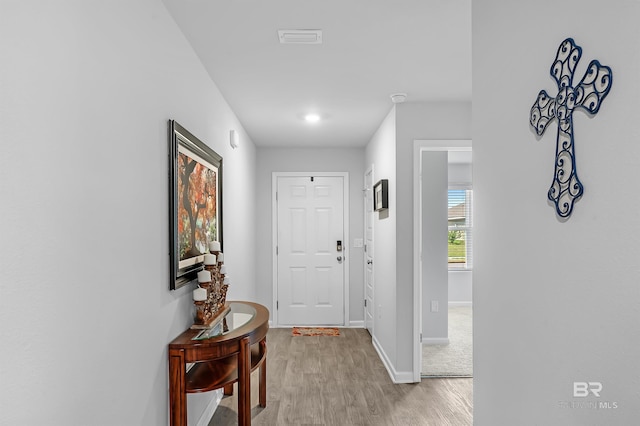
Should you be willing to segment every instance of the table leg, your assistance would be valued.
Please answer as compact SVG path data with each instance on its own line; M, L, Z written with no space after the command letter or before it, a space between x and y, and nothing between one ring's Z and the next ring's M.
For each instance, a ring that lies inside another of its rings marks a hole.
M251 360L250 341L249 337L245 337L240 342L239 352L237 357L238 365L238 422L239 426L249 426L251 423L251 412L250 408L251 404L251 387L250 383L251 365Z
M229 384L231 385L227 385L222 389L224 389L223 394L226 396L232 396L233 394L233 384Z
M266 356L267 354L266 337L259 343L260 347L260 353L263 360L259 368L259 403L261 407L266 407L266 375L267 363Z
M170 415L170 426L187 426L186 390L185 375L184 350L169 351L169 393Z

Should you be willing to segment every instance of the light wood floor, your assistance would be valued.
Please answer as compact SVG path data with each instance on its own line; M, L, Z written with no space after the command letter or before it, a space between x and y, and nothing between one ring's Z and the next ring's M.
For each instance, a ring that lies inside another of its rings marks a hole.
M262 409L258 404L257 371L252 374L252 425L403 425L463 426L472 424L472 379L461 378L451 379L423 379L420 384L394 385L371 343L371 337L365 329L340 329L341 337L291 337L291 329L271 329L267 337L267 407ZM209 426L237 425L237 411L236 388L233 396L224 398L210 422Z

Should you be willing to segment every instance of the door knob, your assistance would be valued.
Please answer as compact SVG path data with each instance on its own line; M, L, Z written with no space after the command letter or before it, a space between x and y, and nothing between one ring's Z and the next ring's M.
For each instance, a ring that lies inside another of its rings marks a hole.
M337 259L339 262L342 261L342 256L338 256Z
M369 265L373 263L372 260L367 260L367 264L369 264Z

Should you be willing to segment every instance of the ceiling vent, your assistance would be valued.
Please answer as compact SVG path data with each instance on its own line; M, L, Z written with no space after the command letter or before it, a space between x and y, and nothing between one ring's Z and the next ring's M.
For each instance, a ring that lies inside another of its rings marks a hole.
M279 40L281 44L322 44L322 30L300 30L292 29L290 30L278 30Z

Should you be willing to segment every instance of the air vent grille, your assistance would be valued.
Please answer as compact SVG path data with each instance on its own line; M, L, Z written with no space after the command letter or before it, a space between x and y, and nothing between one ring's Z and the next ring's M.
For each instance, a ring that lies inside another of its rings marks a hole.
M322 30L308 30L291 29L287 30L278 30L278 34L279 40L281 44L322 44Z

